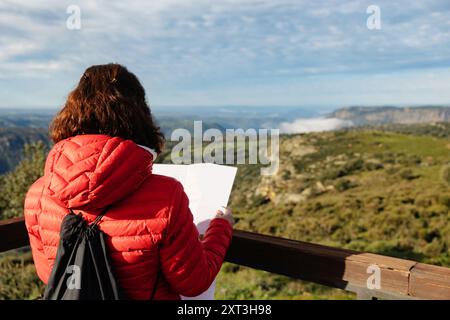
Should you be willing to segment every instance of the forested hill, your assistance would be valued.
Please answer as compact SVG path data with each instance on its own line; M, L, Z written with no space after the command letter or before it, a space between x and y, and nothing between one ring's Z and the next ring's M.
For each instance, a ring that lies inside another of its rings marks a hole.
M4 173L14 168L22 157L23 149L25 144L37 141L43 141L49 147L49 140L47 130L42 128L10 127L5 128L0 128L0 174Z

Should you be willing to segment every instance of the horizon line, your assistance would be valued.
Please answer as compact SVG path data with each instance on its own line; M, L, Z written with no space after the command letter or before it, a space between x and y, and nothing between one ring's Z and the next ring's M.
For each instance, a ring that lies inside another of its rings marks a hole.
M149 105L150 109L158 109L167 108L171 109L184 108L188 109L191 108L238 108L275 108L298 109L302 109L315 108L336 110L337 109L362 107L365 108L384 108L388 107L399 108L406 108L410 107L414 108L421 107L442 107L440 108L450 107L450 101L449 103L431 104L381 104L377 105L361 104L349 104L337 106L313 105L255 105L241 104L225 105L153 105ZM62 107L36 106L4 106L0 105L0 110L18 111L33 110L46 110L51 111L60 110Z

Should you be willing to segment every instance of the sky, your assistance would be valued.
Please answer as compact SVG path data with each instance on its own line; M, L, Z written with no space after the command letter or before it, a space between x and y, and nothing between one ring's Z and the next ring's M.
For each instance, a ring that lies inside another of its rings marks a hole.
M0 107L34 107L59 108L86 68L91 65L115 62L122 64L137 75L146 89L149 102L154 106L295 106L325 110L351 105L450 105L450 0L409 1L352 0L320 1L282 0L226 0L78 1L0 0ZM380 29L368 28L367 20L373 18L373 11L366 13L370 5L378 6L380 14ZM76 5L80 12L80 29L68 28L67 24L74 21L73 11L67 12L70 5Z

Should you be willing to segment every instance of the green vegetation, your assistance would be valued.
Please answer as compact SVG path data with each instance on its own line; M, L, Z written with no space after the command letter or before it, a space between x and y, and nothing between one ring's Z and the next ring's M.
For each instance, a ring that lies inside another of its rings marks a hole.
M339 247L382 254L450 267L450 125L397 126L356 129L333 132L285 136L280 137L280 168L276 176L262 177L259 173L260 165L240 165L232 194L231 203L237 219L236 228L267 234ZM345 299L354 297L350 293L226 263L218 277L217 298L236 299ZM4 217L21 214L19 205L23 198L21 194L36 177L43 162L43 150L38 147L28 147L28 154L14 171L0 178L1 190L7 190L7 196L0 197L0 206ZM0 298L33 298L39 285L28 256L12 256L5 253L0 259ZM169 151L158 157L161 162L168 162ZM21 289L14 291L11 286ZM13 188L11 184L19 185Z
M22 157L23 149L26 144L30 144L39 141L43 142L48 147L50 143L46 129L38 128L10 127L5 128L1 127L4 118L0 116L0 174L2 174L14 169Z
M450 192L449 188L450 174L450 142L448 133L444 133L441 127L430 125L428 130L421 124L419 133L399 133L398 127L391 131L384 129L362 129L281 137L281 165L278 174L272 177L260 177L255 166L241 166L233 192L231 204L238 218L237 228L288 238L409 259L450 267L450 210ZM232 298L247 291L247 297L256 298L251 293L280 277L251 270L237 271L234 275L239 279L234 290L226 283L232 283L234 278L224 269L219 276L219 286ZM338 290L324 290L321 286L310 287L304 283L284 278L283 286L274 296L270 296L272 285L268 286L261 297L298 298L318 296L332 298L345 298L349 296ZM254 274L254 278L250 278L247 273ZM450 132L450 127L446 125L446 129ZM296 288L293 295L291 289Z
M352 293L326 287L312 283L308 283L300 281L294 281L284 276L271 274L266 272L240 266L225 262L217 279L216 299L230 299L234 300L239 299L283 299L287 300L310 299L316 300L323 299L353 299L354 297Z
M26 144L23 151L23 158L12 172L6 174L0 177L0 218L5 219L22 216L23 214L23 206L26 193L33 182L43 175L43 169L45 164L46 154L46 147L42 141L31 144Z
M449 140L430 136L418 136L371 130L353 130L336 132L301 135L282 138L280 171L277 176L257 180L258 188L251 187L256 181L242 181L234 187L234 195L244 194L243 190L255 190L253 195L242 197L233 196L232 205L239 217L238 228L295 239L419 260L424 262L449 266L449 201L450 191L447 186L449 154ZM292 144L300 148L314 150L295 158L287 147ZM264 203L253 201L257 197L267 199ZM245 175L246 168L242 168L239 175Z
M0 254L0 299L36 299L40 297L43 291L44 287L42 283L36 274L31 254L31 252L16 250L17 251Z
M23 206L25 194L33 182L42 175L46 156L46 147L42 141L31 144L26 144L23 151L23 158L12 172L6 174L0 177L0 219L6 219L23 215ZM43 285L36 275L31 254L28 249L22 249L0 254L0 299L33 299L38 298L43 289Z

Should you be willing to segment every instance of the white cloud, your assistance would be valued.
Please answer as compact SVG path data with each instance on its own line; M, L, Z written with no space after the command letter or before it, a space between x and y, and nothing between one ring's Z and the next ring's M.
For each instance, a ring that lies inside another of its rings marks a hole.
M35 51L40 46L36 43L28 42L12 41L3 45L2 44L2 49L0 52L0 61L2 60L6 60L12 57L16 57L17 56L22 55Z
M82 30L68 31L65 26L66 8L73 1L27 0L8 1L0 0L0 79L14 79L20 88L20 82L45 76L53 83L64 83L67 87L76 82L76 77L89 65L113 61L125 64L159 94L174 95L173 91L205 91L212 85L226 86L238 82L244 86L240 91L249 91L263 83L278 87L281 79L291 81L289 88L303 78L311 75L360 74L374 74L392 72L406 68L422 68L424 64L435 65L447 61L450 54L450 34L448 30L448 15L444 11L446 0L434 0L427 4L402 0L395 4L387 0L378 1L382 11L382 30L374 32L367 30L365 22L367 15L365 9L372 1L334 0L316 2L293 0L208 0L96 1L81 0L74 2L81 7ZM295 93L284 94L280 88L280 102L288 95L293 102ZM231 99L217 93L217 103ZM233 96L235 103L239 103L240 96ZM303 96L298 95L295 99L302 103ZM248 100L257 101L261 94L253 98ZM319 95L319 100L328 98Z
M299 118L292 122L284 122L280 124L280 132L289 134L294 133L304 133L315 132L330 131L352 126L352 122L335 118Z

